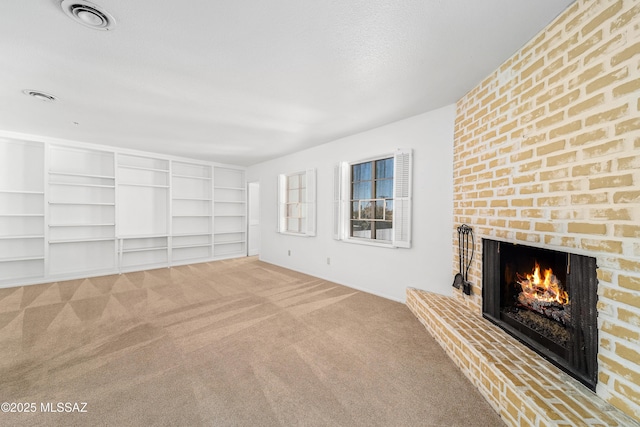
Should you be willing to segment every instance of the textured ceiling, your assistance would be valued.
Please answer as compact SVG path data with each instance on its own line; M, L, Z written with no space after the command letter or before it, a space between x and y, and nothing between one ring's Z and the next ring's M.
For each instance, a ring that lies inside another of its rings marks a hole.
M62 12L59 0L1 0L0 9L0 129L242 165L250 165L454 103L529 40L573 1L569 0L331 0L218 1L94 0L114 16L118 24L113 31L98 31L77 24ZM23 89L37 89L58 96L57 102L47 103L22 94Z

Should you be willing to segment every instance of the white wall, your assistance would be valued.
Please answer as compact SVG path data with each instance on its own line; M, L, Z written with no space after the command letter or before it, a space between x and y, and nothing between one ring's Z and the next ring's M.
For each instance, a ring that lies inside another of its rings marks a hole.
M395 300L405 302L405 288L414 287L444 294L451 294L452 237L453 191L453 141L455 108L453 104L446 107L280 158L249 167L247 171L247 181L260 181L261 215L261 260ZM373 156L392 153L397 148L413 148L413 218L412 247L408 249L394 249L362 245L333 240L332 235L333 169L339 161L353 161ZM314 238L277 234L277 174L304 170L315 167L317 171L317 234Z

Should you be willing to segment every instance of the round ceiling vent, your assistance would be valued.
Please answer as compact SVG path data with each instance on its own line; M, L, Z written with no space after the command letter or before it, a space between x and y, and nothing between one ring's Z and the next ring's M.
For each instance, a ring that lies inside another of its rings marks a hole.
M113 16L98 6L88 1L82 0L62 0L61 5L63 11L71 18L82 25L99 30L110 30L114 28L115 24L115 20Z
M22 92L27 95L31 96L42 101L49 102L55 101L56 97L55 96L41 91L25 89Z

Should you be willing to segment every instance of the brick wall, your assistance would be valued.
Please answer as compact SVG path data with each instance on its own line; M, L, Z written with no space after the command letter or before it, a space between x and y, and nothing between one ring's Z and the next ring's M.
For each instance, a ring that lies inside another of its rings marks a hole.
M454 225L470 224L476 233L475 259L470 271L473 296L457 295L469 307L479 311L481 304L481 241L483 237L567 251L597 257L599 283L599 358L598 395L640 421L640 10L640 0L577 0L545 29L458 102L455 132L454 183ZM453 271L457 273L459 261L455 258ZM457 246L457 234L454 229L453 240Z

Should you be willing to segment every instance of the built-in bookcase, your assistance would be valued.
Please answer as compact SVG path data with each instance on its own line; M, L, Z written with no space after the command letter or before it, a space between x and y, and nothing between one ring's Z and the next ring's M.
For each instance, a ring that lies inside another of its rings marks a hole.
M244 170L224 167L214 167L214 257L219 258L234 257L246 255L247 250L246 197L246 187Z
M118 249L120 270L125 271L163 266L167 266L169 258L169 247L168 243L169 233L169 214L170 164L169 160L143 156L119 154L117 158L117 180L118 184L117 207L117 235L119 240Z
M0 287L47 281L63 280L170 266L246 255L246 192L244 169L157 156L148 153L124 153L104 147L69 143L27 141L11 138L0 138Z
M114 155L110 152L55 145L51 145L49 152L48 189L48 274L54 276L75 273L93 273L101 271L111 271L116 267L115 254L115 180Z
M9 285L16 280L28 278L36 280L45 276L45 224L44 201L44 145L40 143L4 139L0 139L0 284Z
M119 264L121 271L134 271L143 268L155 268L168 266L168 252L169 248L168 241L168 236L159 236L155 237L151 236L137 237L130 236L126 237L124 236L119 239Z
M171 259L172 264L182 264L200 259L210 259L212 255L212 166L172 161L172 222L171 226L172 230Z

